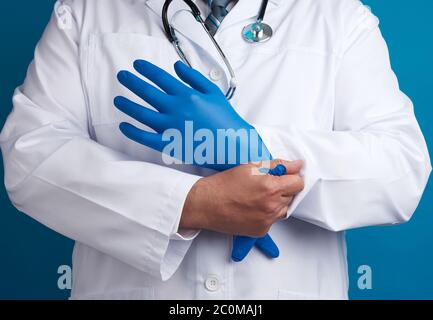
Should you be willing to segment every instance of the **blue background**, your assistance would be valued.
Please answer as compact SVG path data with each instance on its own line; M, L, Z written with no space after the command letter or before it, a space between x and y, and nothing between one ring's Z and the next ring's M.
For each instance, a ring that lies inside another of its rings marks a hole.
M412 221L402 226L392 227L369 228L347 232L348 241L351 285L350 293L351 299L433 299L433 190L430 184ZM69 292L57 289L57 266L71 263L72 242L38 224L23 214L18 213L10 203L2 184L0 194L0 299L63 299L68 297ZM409 2L401 0L367 0L363 2L369 5L381 21L381 28L390 48L393 67L399 78L401 87L414 101L417 117L432 151L433 135L432 115L433 110L433 0L413 0ZM32 59L34 48L49 18L53 5L53 1L45 0L23 0L19 1L0 1L0 36L2 40L0 78L0 125L4 121L11 108L11 98L14 88L22 83L28 65ZM371 266L373 273L373 290L360 290L357 286L357 267L364 264Z

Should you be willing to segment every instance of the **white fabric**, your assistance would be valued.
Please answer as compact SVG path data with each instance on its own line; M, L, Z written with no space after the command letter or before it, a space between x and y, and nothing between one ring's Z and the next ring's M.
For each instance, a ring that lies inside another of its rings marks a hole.
M279 260L270 260L254 249L243 263L230 262L231 236L206 231L184 235L175 235L186 196L194 183L209 171L180 166L169 168L162 163L160 155L123 137L117 128L120 121L131 120L113 107L113 97L122 94L138 100L118 84L115 74L122 69L131 69L134 59L146 59L173 73L173 64L179 58L164 36L161 24L162 0L66 0L57 3L52 19L38 45L24 84L15 91L14 108L0 136L6 174L5 181L11 199L17 208L49 227L76 241L73 259L74 278L72 299L155 299L182 298L211 299L295 299L304 298L346 299L348 286L344 230L371 225L388 225L407 221L416 208L431 170L427 149L413 112L411 101L399 90L397 79L391 69L386 45L378 28L378 20L360 2L352 0L270 0L265 20L275 29L274 37L266 44L251 45L242 41L241 29L256 18L261 0L241 0L224 20L215 36L235 68L239 86L232 103L240 115L256 127L274 156L290 160L305 159L306 189L296 197L286 220L274 225L270 233L282 251ZM212 70L224 67L215 54L195 42L196 29L192 28L181 38L196 67L206 74ZM205 283L217 279L218 290L207 290ZM180 30L189 24L179 15L176 27ZM223 90L227 90L227 76L217 82Z

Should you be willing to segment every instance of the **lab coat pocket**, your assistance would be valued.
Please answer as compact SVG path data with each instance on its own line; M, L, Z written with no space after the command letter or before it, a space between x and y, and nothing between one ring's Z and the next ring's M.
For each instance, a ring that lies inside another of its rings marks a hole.
M155 296L153 288L139 288L135 289L104 292L100 293L84 294L80 294L74 295L69 300L151 300L155 299Z
M132 120L114 107L113 102L114 97L118 95L123 95L140 104L149 107L146 103L133 94L119 83L117 79L118 72L122 70L128 70L140 76L133 68L134 60L141 59L149 61L160 67L170 73L174 74L174 64L178 59L175 51L169 42L164 38L135 33L106 33L102 34L94 34L89 37L88 45L82 50L83 68L83 78L84 86L87 92L89 112L90 125L94 127L115 123L125 120Z
M278 300L319 300L321 299L317 296L301 293L291 291L283 289L279 289L278 292Z

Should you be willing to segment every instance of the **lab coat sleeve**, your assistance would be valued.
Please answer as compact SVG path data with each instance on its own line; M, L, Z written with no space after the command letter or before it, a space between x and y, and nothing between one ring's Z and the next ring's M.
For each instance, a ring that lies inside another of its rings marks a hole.
M431 171L430 160L425 142L415 117L412 102L400 91L397 79L391 68L386 44L380 32L377 19L370 12L357 7L352 17L346 22L341 58L335 85L335 109L333 130L310 130L288 125L282 129L259 126L255 126L274 157L291 160L302 159L306 162L303 172L306 188L295 198L288 215L333 231L340 231L364 226L397 224L408 221L418 205Z
M13 99L13 109L1 133L1 147L4 159L6 187L12 202L18 209L57 232L111 256L158 278L166 281L177 270L192 241L171 240L183 208L183 204L190 189L199 177L149 163L135 161L128 156L99 144L89 137L88 119L84 92L82 88L78 58L79 34L78 17L71 7L62 2L57 2L53 17L35 51L35 58L29 68L25 83L16 90Z

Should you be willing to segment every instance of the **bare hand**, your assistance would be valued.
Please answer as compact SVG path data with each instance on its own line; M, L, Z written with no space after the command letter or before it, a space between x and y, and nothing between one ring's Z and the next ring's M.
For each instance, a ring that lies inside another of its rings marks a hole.
M181 228L200 229L206 229L228 234L233 234L254 237L264 236L275 222L285 217L295 195L304 189L304 183L299 173L303 165L302 161L291 162L280 160L271 161L271 168L282 163L286 168L288 173L280 178L259 172L260 164L246 164L199 180L192 188L185 203L180 225Z

